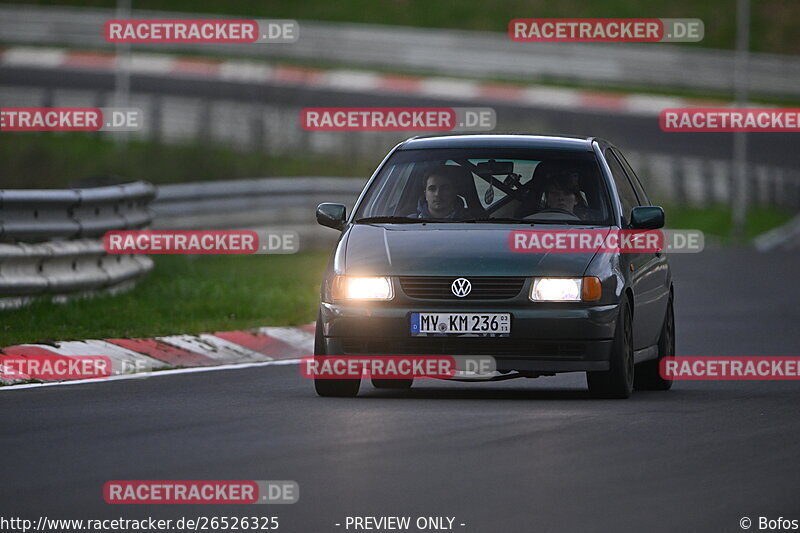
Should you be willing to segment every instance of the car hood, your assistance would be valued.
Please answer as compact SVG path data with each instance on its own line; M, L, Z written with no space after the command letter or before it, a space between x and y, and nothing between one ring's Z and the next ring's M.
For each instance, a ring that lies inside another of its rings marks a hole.
M452 224L418 225L390 224L385 225L359 224L350 226L341 242L346 243L345 266L347 275L494 276L554 276L582 276L596 252L582 253L514 253L509 248L510 231L531 228L514 224ZM535 229L575 229L575 227L549 225Z

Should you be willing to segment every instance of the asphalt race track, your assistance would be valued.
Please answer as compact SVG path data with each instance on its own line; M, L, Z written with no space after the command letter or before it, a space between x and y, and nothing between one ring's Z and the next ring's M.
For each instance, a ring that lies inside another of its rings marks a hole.
M798 460L800 383L772 381L678 382L670 392L637 392L629 401L589 399L583 374L479 385L427 381L404 393L378 391L365 384L358 399L321 399L293 365L0 392L3 411L0 440L0 515L36 518L116 518L274 515L280 517L280 532L344 531L345 516L454 516L456 532L597 531L740 531L739 518L751 517L756 531L758 516L800 518L800 464ZM799 253L763 253L728 249L674 256L678 355L798 355L800 312L796 276ZM297 480L301 496L297 504L264 506L108 505L102 499L102 484L113 479L243 479Z

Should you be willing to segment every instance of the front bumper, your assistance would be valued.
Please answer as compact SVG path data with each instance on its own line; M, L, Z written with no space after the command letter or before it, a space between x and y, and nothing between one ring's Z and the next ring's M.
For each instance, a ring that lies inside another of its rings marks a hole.
M344 355L487 355L495 357L498 371L513 370L531 372L608 371L610 354L618 313L618 304L591 306L554 303L502 307L489 305L471 306L467 309L435 305L393 306L386 303L363 305L321 303L321 315L326 353ZM455 312L508 312L512 314L511 337L457 337L437 336L415 337L410 335L410 312Z

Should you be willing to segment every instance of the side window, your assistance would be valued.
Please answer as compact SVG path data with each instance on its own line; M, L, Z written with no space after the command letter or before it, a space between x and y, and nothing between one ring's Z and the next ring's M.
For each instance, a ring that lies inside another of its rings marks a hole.
M639 204L633 188L630 183L622 167L610 150L606 150L605 154L606 160L608 164L619 195L623 210L622 217L625 224L629 223L631 210Z
M628 175L632 183L638 197L641 205L652 205L649 200L644 190L638 177L622 153L616 148L613 153L618 156L619 161Z

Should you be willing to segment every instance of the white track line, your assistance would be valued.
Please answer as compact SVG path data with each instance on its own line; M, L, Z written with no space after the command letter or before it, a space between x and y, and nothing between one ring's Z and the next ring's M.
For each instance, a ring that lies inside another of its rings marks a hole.
M197 367L167 370L155 372L119 375L106 378L100 378L55 382L14 385L0 387L0 394L4 391L46 387L76 385L94 383L102 383L112 381L140 379L144 378L203 372L208 372L222 370L232 370L257 367L272 366L291 365L300 363L301 359L288 359L253 363L232 364L226 365Z

